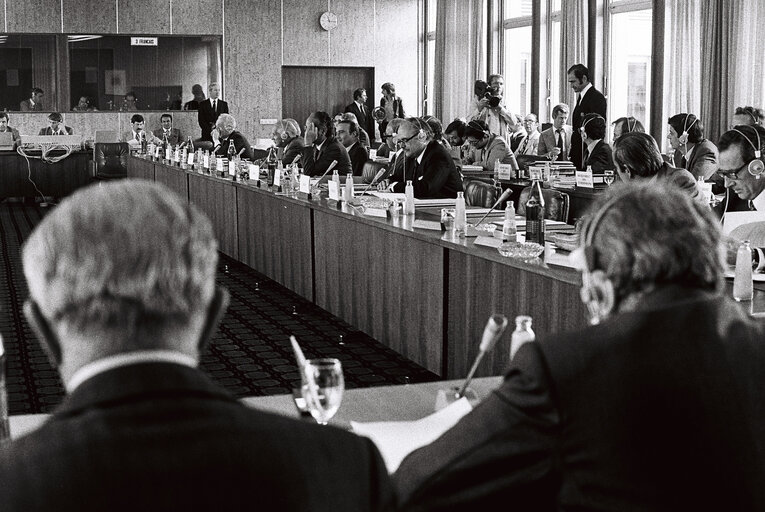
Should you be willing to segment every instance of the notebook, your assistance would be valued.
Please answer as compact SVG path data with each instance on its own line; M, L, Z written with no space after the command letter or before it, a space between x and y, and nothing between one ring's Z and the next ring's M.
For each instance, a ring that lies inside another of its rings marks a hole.
M0 132L0 150L4 151L13 150L14 146L13 139L13 134L10 132Z

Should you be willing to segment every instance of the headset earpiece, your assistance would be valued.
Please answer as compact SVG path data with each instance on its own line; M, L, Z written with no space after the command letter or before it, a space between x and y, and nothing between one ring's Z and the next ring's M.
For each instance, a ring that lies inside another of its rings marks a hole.
M759 132L756 127L751 127L757 138L757 145L744 133L740 129L734 128L731 130L738 133L751 145L754 150L754 154L755 158L748 164L747 169L750 175L754 176L756 179L760 179L765 170L765 162L763 162L761 149L762 143Z
M759 159L755 159L750 162L747 169L749 173L757 179L760 179L762 175L765 170L765 163Z
M689 136L688 132L698 120L698 118L694 118L690 125L688 125L688 121L691 115L692 114L686 114L684 122L683 131L678 138L679 143L684 146L687 145Z
M630 133L634 131L637 123L637 120L634 118L627 118L628 129L628 133ZM630 127L630 120L632 120L632 124Z

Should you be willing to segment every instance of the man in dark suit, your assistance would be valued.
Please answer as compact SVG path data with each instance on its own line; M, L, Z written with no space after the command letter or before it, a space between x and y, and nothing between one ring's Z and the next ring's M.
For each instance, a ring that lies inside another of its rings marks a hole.
M233 143L236 155L240 156L244 159L253 159L253 151L248 141L240 132L236 131L236 121L234 117L229 114L221 114L216 122L216 127L212 134L215 155L226 157L229 153L229 146Z
M701 194L694 177L688 171L669 166L663 159L658 145L651 135L640 132L631 132L621 135L614 144L613 159L616 171L624 182L649 180L654 181L658 184L675 186L693 198L706 203L706 199Z
M337 132L336 139L344 146L348 153L351 162L352 172L354 176L362 176L364 167L368 159L369 155L365 147L360 144L358 133L358 126L352 121L341 121L337 126Z
M31 94L30 98L22 101L19 106L19 111L43 111L42 98L44 93L43 90L37 87L31 89Z
M323 176L333 161L337 162L335 168L341 176L352 172L351 161L347 151L335 138L335 131L332 118L325 112L318 111L311 114L306 121L305 130L305 141L302 160L305 174L312 176Z
M718 150L714 143L704 138L703 126L700 119L692 114L682 113L671 117L668 121L669 126L667 138L675 151L673 159L675 166L688 170L692 175L706 179L712 179L717 169Z
M604 140L606 132L606 124L605 119L598 114L588 114L584 119L579 131L585 147L583 158L584 163L583 168L591 167L594 172L601 172L605 170L614 170L611 147Z
M588 68L582 64L577 64L568 69L568 81L576 95L576 104L572 116L572 129L571 146L569 154L569 158L579 170L583 170L585 166L582 158L584 150L581 135L579 131L585 115L592 113L598 114L604 119L606 115L607 105L605 97L592 86Z
M725 290L720 252L721 234L710 209L676 188L632 183L607 190L582 228L582 247L573 254L582 272L582 296L591 314L592 326L578 331L551 335L519 346L502 385L437 441L407 456L394 477L403 510L487 510L498 503L512 503L514 510L615 510L624 511L723 510L765 510L765 412L760 391L765 387L765 327L721 291Z
M405 192L406 180L412 180L415 198L456 198L458 192L463 192L462 179L448 150L441 144L433 139L433 133L428 123L418 118L409 118L399 127L397 135L398 140L404 147L407 164L412 163L412 174L407 171L405 176L399 181L392 180L390 187L391 191L401 193Z
M167 140L170 144L174 146L184 141L179 129L173 127L173 118L171 114L167 113L163 113L161 116L161 128L154 131L154 135L161 140Z
M73 131L71 127L65 126L63 123L63 116L57 112L53 112L48 115L48 122L49 126L40 130L38 135L72 135Z
M755 147L759 150L761 155L765 154L765 128L758 125L738 126L723 134L719 141L719 165L718 176L723 178L726 191L726 199L720 206L721 213L727 211L760 211L765 212L765 180L763 176L765 172L765 164L762 157L758 159L755 154Z
M370 144L372 141L371 137L375 137L375 123L370 110L366 104L368 98L366 90L360 87L353 92L353 102L345 107L345 112L353 113L356 117L359 127L363 129L370 137Z
M218 98L220 91L217 83L212 83L209 87L209 98L204 100L199 103L198 118L198 122L202 132L201 140L212 141L211 133L220 114L229 112L228 103Z
M58 510L158 511L163 510L225 510L334 511L383 510L390 498L390 486L384 464L370 441L346 432L247 408L197 369L199 353L214 332L229 300L225 290L216 286L217 245L210 221L197 209L161 185L143 181L127 180L81 189L57 207L56 214L45 217L24 245L23 264L31 295L24 310L60 372L69 396L38 430L0 446L0 500L3 512Z

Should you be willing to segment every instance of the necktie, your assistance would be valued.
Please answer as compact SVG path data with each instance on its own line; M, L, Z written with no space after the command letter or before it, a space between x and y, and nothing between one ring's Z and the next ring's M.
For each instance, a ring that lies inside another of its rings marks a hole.
M563 136L562 129L557 129L556 132L558 136L556 146L563 152L564 147L563 140Z
M316 146L314 149L314 162L317 162L319 159L320 155L320 151Z
M583 154L583 166L586 166L589 158L589 149L587 148L585 148L585 150Z
M216 112L217 106L217 100L213 100L212 107L213 111Z
M577 98L575 108L578 108L581 100L581 94L579 93L577 93Z
M525 151L527 147L529 138L528 135L524 138L519 151L519 154L525 154Z

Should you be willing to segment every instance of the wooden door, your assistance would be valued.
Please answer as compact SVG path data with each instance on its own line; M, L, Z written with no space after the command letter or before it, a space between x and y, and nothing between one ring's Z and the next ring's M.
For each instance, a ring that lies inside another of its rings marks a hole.
M282 108L282 118L293 118L303 127L308 116L314 111L325 111L331 116L344 112L345 106L353 102L353 91L358 88L366 88L368 99L366 104L370 112L375 107L374 102L375 95L374 84L374 68L342 67L302 67L284 66L282 70L282 89L283 93ZM369 136L374 138L374 133Z

